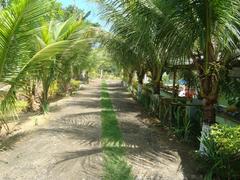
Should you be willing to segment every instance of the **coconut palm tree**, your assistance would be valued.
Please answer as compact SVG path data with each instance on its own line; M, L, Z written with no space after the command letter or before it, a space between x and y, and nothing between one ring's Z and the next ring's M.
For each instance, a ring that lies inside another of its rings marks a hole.
M172 0L170 1L151 1L154 7L158 9L166 20L161 24L161 28L159 30L159 38L163 49L167 49L167 53L176 59L187 58L192 60L198 72L200 82L201 96L203 99L203 109L204 117L203 132L207 132L210 130L209 125L215 123L215 118L216 118L214 105L217 101L219 93L219 82L221 74L221 70L225 68L227 62L231 59L231 55L239 48L240 33L239 32L239 9L240 0L221 0L217 1L203 0L186 1Z
M110 12L109 19L115 26L119 24L119 20L114 21L111 14L117 15L121 13L123 22L128 27L134 24L142 24L140 31L141 32L138 36L145 43L139 43L138 48L142 50L147 48L141 48L147 45L151 53L144 51L148 54L147 58L148 62L156 62L152 56L155 50L160 57L169 61L173 64L176 62L183 63L187 60L193 63L198 72L201 95L203 99L204 119L203 128L203 132L209 132L211 124L215 123L216 118L214 105L217 101L219 92L219 82L222 74L220 73L232 59L231 57L239 48L240 33L239 28L240 23L239 21L240 15L239 0L154 0L147 0L145 1L138 0L134 1L101 1L105 6L105 11ZM137 30L128 32L120 28L123 37L130 38ZM154 67L159 68L159 65L163 66L167 63L165 60ZM139 38L133 38L133 42L138 43ZM127 21L134 14L134 21ZM152 34L152 38L148 38L148 34ZM155 43L151 47L151 42Z
M45 0L18 0L10 2L12 3L0 12L0 82L10 85L10 88L2 101L0 105L1 115L8 113L14 113L15 102L16 98L16 91L26 83L27 77L37 77L40 70L49 67L52 61L52 57L54 57L58 54L67 49L71 46L72 42L71 40L62 40L37 49L34 46L35 40L35 36L41 28L40 24L49 13L50 11L49 1Z
M112 24L111 30L114 34L113 38L117 39L121 39L122 44L124 41L125 49L125 53L130 51L135 54L135 58L129 59L129 56L124 56L123 60L131 62L131 63L137 72L140 87L142 84L142 80L146 71L150 71L152 75L152 79L153 89L154 94L159 94L160 90L160 80L163 73L163 68L167 60L167 57L160 56L159 52L159 46L157 40L157 33L156 24L158 23L158 19L154 16L145 16L142 9L145 7L141 3L133 2L118 2L114 1L108 2L102 1L100 2L104 9L103 16L109 20ZM111 51L118 51L117 47L110 45ZM123 52L123 49L119 51Z
M42 82L43 92L41 102L42 100L42 109L44 112L48 111L48 94L49 88L52 83L57 77L59 73L64 73L65 76L61 75L61 80L60 84L64 87L61 89L65 90L71 79L72 78L71 73L71 65L76 58L78 54L83 51L77 51L81 48L85 50L85 46L89 46L90 40L89 36L91 30L90 25L86 25L83 18L72 17L64 22L52 21L46 23L41 29L40 34L36 36L38 41L37 45L38 45L37 49L41 49L52 44L63 41L70 41L71 43L68 48L65 49L60 53L53 57L50 65L48 70L45 68L40 71L40 75Z

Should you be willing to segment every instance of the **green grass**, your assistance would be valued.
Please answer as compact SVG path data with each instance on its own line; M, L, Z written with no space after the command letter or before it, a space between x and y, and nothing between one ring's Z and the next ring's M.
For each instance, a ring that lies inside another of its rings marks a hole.
M131 168L127 163L124 156L125 156L124 143L122 135L120 129L118 125L118 121L112 105L111 100L108 93L106 83L102 83L101 98L101 104L102 110L101 114L102 126L102 130L101 141L103 149L104 155L104 179L107 180L127 180L134 179L131 173Z

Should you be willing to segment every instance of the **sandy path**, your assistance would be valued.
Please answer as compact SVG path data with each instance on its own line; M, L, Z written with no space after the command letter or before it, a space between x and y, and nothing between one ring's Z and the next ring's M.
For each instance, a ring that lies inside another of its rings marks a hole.
M119 82L115 81L111 81L109 84L109 93L112 99L113 105L117 111L117 115L122 133L123 133L124 140L128 148L126 148L128 161L132 166L133 173L137 179L148 180L156 180L161 179L165 180L202 179L196 174L196 164L188 153L192 150L182 144L177 142L173 140L167 135L167 131L159 128L149 127L152 124L148 122L151 118L147 116L142 107L135 102L131 97L132 96L121 87Z
M10 149L0 153L0 180L69 180L88 179L92 180L97 179L101 179L102 169L102 151L100 145L101 124L100 119L100 92L99 90L100 86L99 82L92 82L90 86L85 89L80 91L80 94L73 97L66 98L51 105L51 112L49 115L49 123L36 129L35 131L20 134L12 139L19 141Z

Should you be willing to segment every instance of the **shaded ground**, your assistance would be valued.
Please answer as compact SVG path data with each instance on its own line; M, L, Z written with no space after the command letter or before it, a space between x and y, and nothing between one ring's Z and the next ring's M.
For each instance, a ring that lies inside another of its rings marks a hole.
M101 163L102 165L100 142L100 118L99 83L95 81L91 86L86 89L81 91L80 94L75 97L66 98L53 104L51 107L51 112L49 115L49 123L40 127L34 131L26 133L22 132L11 137L8 142L5 143L8 150L0 153L0 179L7 180L13 179L30 180L48 180L55 179L60 180L93 179L99 179L101 176Z
M93 81L87 89L82 90L74 97L69 97L52 104L48 123L40 126L33 131L22 132L11 137L5 145L7 150L0 153L0 179L7 180L19 179L20 180L57 180L102 179L102 149L100 146L101 125L100 112L100 81ZM127 156L127 160L132 166L133 173L137 179L153 179L151 180L164 179L174 180L183 179L200 179L195 173L195 165L188 153L190 149L172 140L167 136L167 132L158 128L150 127L150 118L146 116L142 108L131 98L130 94L120 87L120 83L116 81L109 83L109 94L111 95L113 104L116 109L120 126L126 146Z
M190 154L193 150L176 141L167 136L168 132L164 129L158 128L152 126L154 120L145 113L143 108L134 101L129 93L121 87L119 82L113 81L109 83L109 92L111 96L114 107L117 111L118 117L119 122L127 148L128 160L133 168L133 173L136 177L136 179L150 179L154 180L161 179L177 180L184 179L201 179L200 175L196 174L196 165Z

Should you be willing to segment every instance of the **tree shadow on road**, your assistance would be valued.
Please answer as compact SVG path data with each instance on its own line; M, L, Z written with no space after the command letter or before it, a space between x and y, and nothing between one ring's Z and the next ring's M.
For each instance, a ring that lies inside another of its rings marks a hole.
M14 148L16 143L29 134L27 133L21 132L23 133L18 133L4 138L0 139L0 151L5 151L10 150Z
M124 140L127 145L132 145L138 148L132 148L127 150L131 163L147 168L151 167L158 168L163 170L163 165L170 168L172 163L174 166L174 162L180 162L179 167L182 171L185 178L191 179L197 176L199 180L201 175L200 173L199 175L197 162L193 158L192 153L193 155L194 148L188 145L182 143L173 137L169 135L169 131L163 128L156 126L156 119L149 115L149 114L142 106L132 99L129 99L126 93L130 94L125 88L120 88L121 84L115 81L115 82L109 84L109 93L112 99L114 107L116 108L119 113L119 119L122 132L124 135Z
M55 163L55 165L57 165L66 162L64 161L69 161L75 159L88 156L99 154L103 152L102 148L89 148L91 149L78 150L80 151L66 152L59 155L60 159L63 159Z

